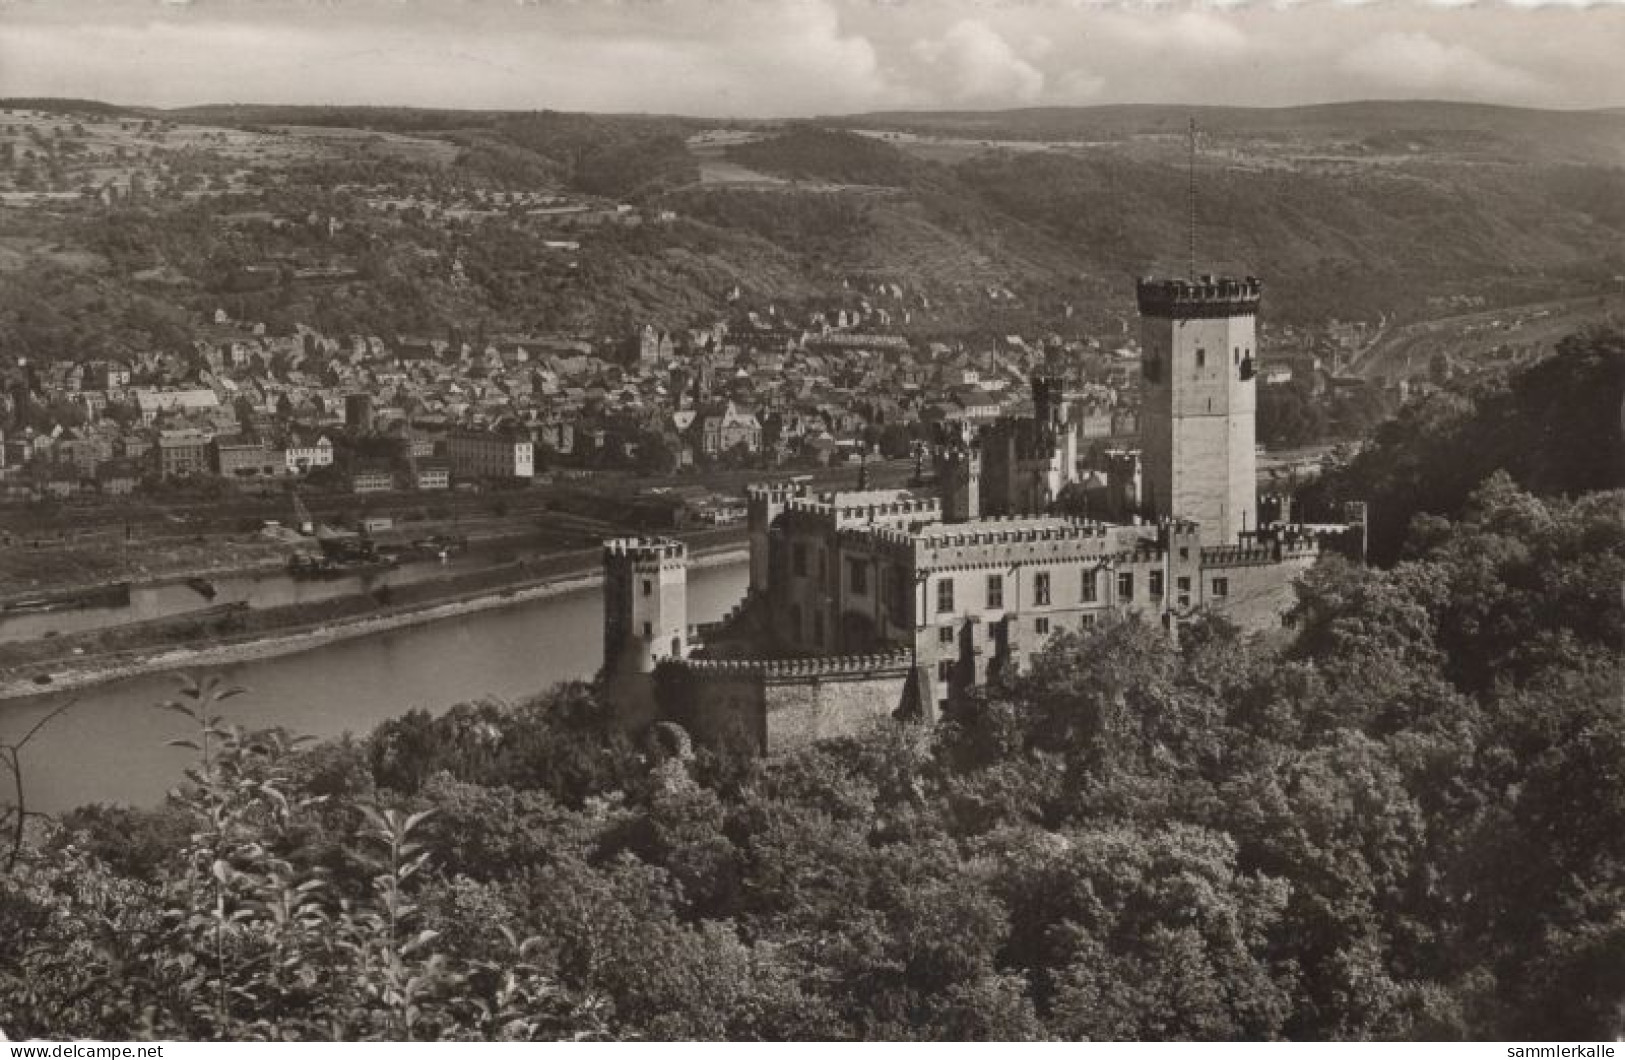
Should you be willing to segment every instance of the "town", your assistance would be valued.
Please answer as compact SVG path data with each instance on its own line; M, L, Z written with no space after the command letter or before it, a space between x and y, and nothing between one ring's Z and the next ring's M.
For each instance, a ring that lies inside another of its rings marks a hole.
M31 362L19 357L4 366L4 428L0 499L13 502L119 495L216 480L253 492L299 483L306 489L363 493L522 485L604 469L702 477L710 469L812 469L878 460L907 461L941 432L983 426L1032 409L1028 380L1046 374L1058 380L1079 456L1104 473L1109 453L1138 439L1140 356L1137 339L1122 334L1067 341L1056 335L1009 335L982 348L961 342L920 342L892 328L887 305L903 298L895 286L859 294L804 317L741 305L728 318L676 331L645 325L620 336L504 335L473 342L414 336L329 336L303 325L282 336L218 312L189 348L120 360ZM1306 383L1313 395L1371 391L1367 380L1337 371L1357 351L1365 328L1337 326L1312 335L1285 327L1273 341L1261 336L1259 375L1264 388ZM743 515L729 497L703 496L703 515L719 522ZM1395 394L1427 389L1406 380L1392 388Z

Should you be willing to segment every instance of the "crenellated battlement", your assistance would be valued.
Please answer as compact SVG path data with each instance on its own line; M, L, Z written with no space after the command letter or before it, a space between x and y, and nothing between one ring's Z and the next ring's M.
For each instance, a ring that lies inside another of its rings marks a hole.
M881 524L872 526L844 527L837 532L837 540L844 548L863 549L881 552L898 559L906 559L912 555L914 536L907 530Z
M833 509L839 525L857 522L934 520L940 515L941 505L940 500L933 498L915 498L863 505L838 505Z
M1204 276L1196 280L1142 278L1136 285L1137 302L1142 316L1169 319L1198 319L1256 315L1261 298L1261 281L1250 276L1240 280L1210 276Z
M1328 535L1315 532L1310 528L1299 526L1275 531L1245 544L1203 547L1201 554L1204 569L1267 564L1315 558L1322 553Z
M815 498L803 497L790 498L784 505L785 511L798 514L832 519L838 527L848 527L857 524L892 522L934 522L941 516L941 503L938 498L909 495L897 491L893 493L844 494L828 492Z
M1106 524L1089 521L1015 515L984 516L971 523L933 525L908 536L918 546L927 548L964 547L984 545L1072 541L1099 541L1107 538L1110 529Z
M790 482L751 483L745 487L747 501L783 504L793 498L807 495L807 488L805 484Z
M807 680L834 677L869 676L903 672L914 666L913 653L906 648L887 653L823 657L720 659L716 660L690 659L668 661L663 665L684 670L696 678L739 678L754 677L772 681Z
M626 560L637 562L666 562L687 561L687 545L671 538L651 537L628 537L604 540L603 547L605 561Z
M1202 548L1202 566L1204 570L1233 567L1275 564L1278 560L1278 553L1275 548L1265 545L1236 545L1232 546L1213 546Z

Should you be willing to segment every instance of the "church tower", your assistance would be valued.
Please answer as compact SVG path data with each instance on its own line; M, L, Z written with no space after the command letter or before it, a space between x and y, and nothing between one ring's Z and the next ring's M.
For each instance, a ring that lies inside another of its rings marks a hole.
M1257 531L1255 428L1256 388L1256 323L1262 284L1255 278L1236 280L1205 276L1195 280L1143 280L1136 286L1141 323L1142 375L1141 445L1143 456L1143 494L1152 515L1197 521L1203 545L1235 544L1240 534Z

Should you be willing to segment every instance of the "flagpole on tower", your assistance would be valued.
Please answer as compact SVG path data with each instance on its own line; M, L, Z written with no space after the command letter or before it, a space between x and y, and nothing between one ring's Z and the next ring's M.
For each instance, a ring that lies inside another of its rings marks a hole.
M1188 235L1189 275L1192 280L1197 279L1196 250L1196 150L1197 128L1194 116L1189 118L1188 135Z

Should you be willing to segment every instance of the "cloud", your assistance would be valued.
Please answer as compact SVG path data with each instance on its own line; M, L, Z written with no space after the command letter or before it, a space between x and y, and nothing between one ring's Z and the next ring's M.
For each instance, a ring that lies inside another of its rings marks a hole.
M1443 43L1425 32L1389 32L1378 36L1346 53L1337 64L1342 71L1368 81L1376 91L1391 95L1397 92L1412 92L1454 96L1465 95L1476 98L1521 99L1546 96L1550 88L1542 80L1514 66L1494 61L1463 45Z
M510 9L470 8L453 20L448 10L402 6L399 19L368 18L353 4L306 10L303 17L197 4L183 15L54 25L42 19L12 27L0 42L0 94L96 95L124 102L171 106L208 102L387 103L416 106L673 112L726 116L781 116L900 103L909 97L884 74L876 50L864 36L845 30L832 0L790 0L776 4L710 4L702 21L691 2L626 6L557 4Z
M1105 79L1084 69L1071 69L1063 72L1050 95L1055 102L1061 104L1079 104L1096 99L1102 92L1106 83Z
M1027 103L1037 99L1043 92L1046 77L1039 69L1021 57L1003 36L979 19L965 19L954 24L939 39L918 41L913 49L916 56L937 73L936 86L947 97L963 103L996 104Z
M1232 17L1208 11L1192 10L1171 14L1153 8L1135 11L1110 12L1093 23L1107 43L1121 47L1133 54L1160 53L1186 54L1205 63L1230 58L1246 50L1250 43L1247 34Z
M1147 0L1133 5L1096 0L187 0L0 0L0 95L62 95L166 106L211 102L365 103L450 107L676 112L723 117L788 117L885 109L1139 102L1266 105L1421 96L1571 107L1625 105L1625 72L1616 46L1625 30L1625 2L1594 2L1590 8L1534 11L1504 3L1470 6L1265 0L1229 7L1229 0Z

